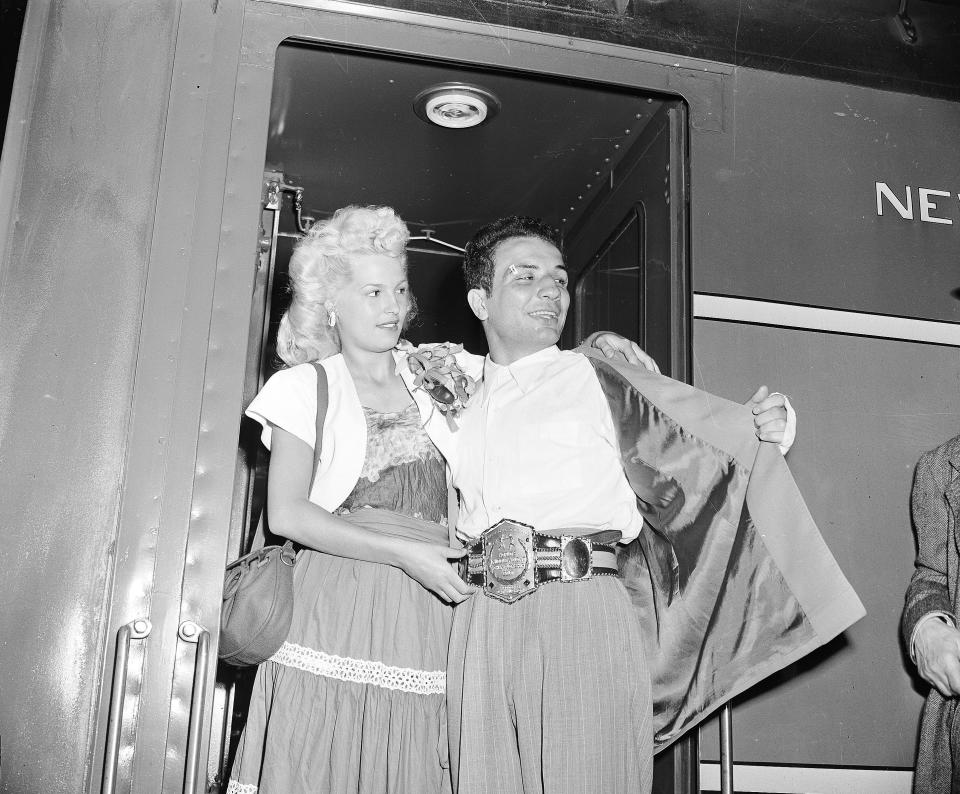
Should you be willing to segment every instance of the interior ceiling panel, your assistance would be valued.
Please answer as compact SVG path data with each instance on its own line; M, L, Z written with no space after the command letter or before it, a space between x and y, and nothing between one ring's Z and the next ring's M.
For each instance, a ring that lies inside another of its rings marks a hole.
M663 100L602 86L547 80L503 72L466 69L461 66L288 44L278 50L266 167L284 172L287 181L304 187L304 214L323 217L344 204L385 204L395 207L415 233L423 228L434 229L439 237L462 246L481 223L510 213L539 216L558 227L577 217L659 108ZM499 113L476 128L446 129L423 121L414 112L414 98L429 86L454 81L476 84L495 94L501 102ZM290 214L285 212L283 222L289 231Z

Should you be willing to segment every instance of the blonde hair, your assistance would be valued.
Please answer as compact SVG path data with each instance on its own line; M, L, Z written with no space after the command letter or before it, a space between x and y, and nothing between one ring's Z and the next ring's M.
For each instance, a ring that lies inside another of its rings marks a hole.
M277 353L288 366L319 360L340 350L340 342L336 327L329 326L329 311L338 293L349 281L351 274L350 257L360 254L384 254L399 259L406 268L406 245L410 236L406 226L391 207L363 207L351 205L337 210L330 219L316 222L297 244L289 261L289 275L292 301L281 320L277 338Z

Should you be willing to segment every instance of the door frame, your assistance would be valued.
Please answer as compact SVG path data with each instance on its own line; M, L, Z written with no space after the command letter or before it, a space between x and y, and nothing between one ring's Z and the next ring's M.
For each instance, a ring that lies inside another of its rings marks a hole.
M576 343L596 328L586 329L582 301L586 277L629 227L632 218L636 218L638 225L642 309L640 343L659 363L666 375L692 384L691 349L692 299L690 271L689 209L688 114L686 105L672 97L665 97L665 124L650 137L644 132L609 178L609 184L594 200L565 239L573 283L573 324L564 335L568 344ZM653 144L662 136L666 138L666 176L655 180L643 178L638 189L636 175ZM665 279L654 270L653 279L646 268L650 261L670 269ZM657 230L652 236L648 229L648 203L657 210L652 214ZM659 242L656 235L665 235Z
M217 431L200 433L196 450L195 496L186 555L193 557L195 539L206 550L210 565L189 572L187 587L196 595L205 625L216 627L223 563L239 549L228 547L238 533L231 533L236 449L243 399L251 297L255 284L261 189L266 152L275 55L280 43L287 40L371 50L383 53L421 57L620 85L641 91L669 93L685 100L692 124L701 129L722 130L729 66L604 43L441 17L422 13L327 0L307 2L273 2L250 0L245 4L222 204L222 214L199 426ZM206 715L211 715L215 653L207 671ZM220 753L209 759L209 729L200 752L203 768ZM188 91L190 86L178 84L174 89ZM216 650L216 630L211 649Z

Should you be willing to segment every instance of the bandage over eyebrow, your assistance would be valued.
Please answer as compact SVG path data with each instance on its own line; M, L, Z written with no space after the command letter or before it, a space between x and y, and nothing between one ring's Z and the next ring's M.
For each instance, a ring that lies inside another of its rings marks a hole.
M507 273L513 276L519 275L519 269L516 264L510 264L507 269Z

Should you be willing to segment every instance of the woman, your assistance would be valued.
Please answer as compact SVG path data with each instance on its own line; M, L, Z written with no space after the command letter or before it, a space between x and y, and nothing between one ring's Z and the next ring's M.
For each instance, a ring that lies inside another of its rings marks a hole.
M289 368L273 375L246 412L263 425L262 441L272 451L268 482L268 514L271 530L304 546L294 569L294 622L282 650L259 668L247 720L227 794L286 794L336 792L431 794L449 789L444 698L446 655L453 605L471 594L450 564L465 553L448 545L446 465L430 437L454 431L422 388L417 389L397 342L414 309L407 282L405 248L409 232L391 208L347 207L315 225L297 246L289 264L294 298L278 330L278 352ZM322 359L329 395L316 477L313 472L318 374L312 362ZM465 354L458 358L469 375L479 377L483 359Z

